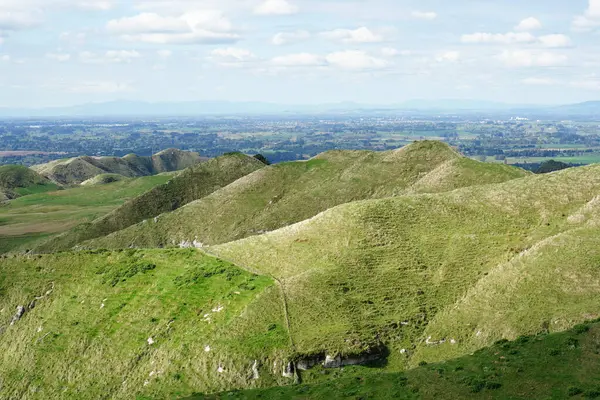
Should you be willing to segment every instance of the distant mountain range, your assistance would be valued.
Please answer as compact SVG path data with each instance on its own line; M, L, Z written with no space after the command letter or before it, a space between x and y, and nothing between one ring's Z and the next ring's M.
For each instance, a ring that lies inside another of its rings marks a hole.
M497 102L456 99L444 99L442 100L412 100L395 104L370 105L347 102L313 105L296 105L256 102L201 101L187 102L159 102L155 103L139 101L116 101L61 107L33 108L0 108L0 117L6 118L51 117L102 117L125 116L180 116L262 114L288 114L365 113L416 112L425 114L436 113L450 113L463 114L467 112L520 114L519 115L540 116L555 115L563 117L574 116L600 116L600 100L559 106L510 104Z

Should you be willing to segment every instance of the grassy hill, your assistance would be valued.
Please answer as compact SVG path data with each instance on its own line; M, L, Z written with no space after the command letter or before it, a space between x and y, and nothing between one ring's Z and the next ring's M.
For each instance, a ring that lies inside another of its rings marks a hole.
M266 167L172 213L164 215L155 223L139 224L101 239L83 244L90 248L150 247L160 247L194 242L208 245L222 243L273 230L310 218L319 213L337 205L359 200L395 196L409 193L445 191L475 184L501 182L529 175L526 171L503 165L482 163L465 158L443 143L428 141L418 142L398 150L385 152L353 151L333 151L324 153L306 162L289 162Z
M238 153L234 153L219 157L186 169L167 183L156 187L149 191L127 202L107 215L97 220L79 226L61 235L51 239L47 242L36 248L36 251L45 252L68 249L83 241L102 236L124 229L139 222L156 217L162 214L179 208L195 200L202 198L242 177L262 168L264 164L254 158ZM156 220L144 224L156 223Z
M8 398L48 399L52 398L71 399L94 398L129 399L142 395L151 398L169 398L189 395L198 390L223 390L229 387L248 386L254 381L248 375L254 361L236 340L234 322L248 319L244 315L247 305L263 293L273 290L273 281L269 278L256 276L227 263L193 250L168 250L85 253L66 253L44 256L22 256L0 259L0 374L2 378L2 395ZM275 343L287 340L280 325L261 325L253 341L244 344L261 353L261 343ZM286 378L267 377L265 372L264 380L271 385L285 383ZM253 323L262 320L252 318Z
M94 220L105 215L121 205L128 200L170 180L172 176L160 174L159 175L137 178L128 178L122 181L104 185L78 187L70 189L34 194L21 197L0 206L0 253L27 247L31 249L32 244L51 235L63 232L83 222Z
M0 191L4 194L5 200L14 198L29 194L40 193L59 189L57 185L44 178L31 169L24 166L16 165L5 165L0 167Z
M600 318L600 164L536 176L510 167L469 161L439 142L419 142L396 151L378 153L333 151L307 161L263 167L241 155L230 155L193 167L106 217L70 233L48 248L66 248L78 240L143 219L147 221L83 244L90 247L171 246L194 248L104 250L0 256L0 379L7 398L173 398L238 389L269 389L257 391L228 393L218 396L249 398L531 398L600 397L599 361L600 327L597 323L566 332L582 322ZM108 197L95 196L98 207L115 199L110 187L130 188L123 182L79 188L82 203L91 202L92 189ZM256 171L237 179L241 166ZM10 203L34 201L35 194ZM200 197L181 208L174 200L188 201ZM0 229L7 218L0 213ZM284 387L302 381L302 386Z
M597 317L600 298L600 271L596 267L600 261L600 235L599 220L600 165L562 171L542 176L532 176L499 184L470 187L447 193L411 195L352 203L333 208L311 219L267 234L208 248L211 253L254 271L277 279L285 293L291 336L296 354L318 356L341 354L345 357L389 352L388 367L400 369L415 366L422 361L435 362L467 354L503 338L513 339L520 335L565 330L584 320Z
M154 175L160 173L181 170L205 160L196 153L172 149L168 149L150 157L143 157L131 154L122 158L114 157L92 157L86 156L56 161L31 167L34 171L56 183L63 185L77 185L96 176L106 174L118 174L127 177L136 177Z
M349 368L334 371L329 374L339 377L334 380L314 385L300 385L230 392L211 396L195 395L186 400L235 399L243 400L264 399L311 399L315 400L344 399L377 399L386 400L409 399L563 399L600 398L600 325L596 322L578 325L575 329L566 332L534 336L523 336L513 342L500 341L489 348L478 351L474 354L445 362L421 366L403 373L391 373L383 374Z

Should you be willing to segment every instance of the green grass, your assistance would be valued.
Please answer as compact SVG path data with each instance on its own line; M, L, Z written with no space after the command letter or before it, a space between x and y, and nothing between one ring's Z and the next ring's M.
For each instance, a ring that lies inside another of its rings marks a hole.
M17 197L31 194L40 193L57 190L58 186L39 175L34 171L26 167L18 165L5 165L0 167L0 190L9 192L12 196Z
M250 274L230 264L192 250L140 251L128 250L120 252L64 253L49 256L11 257L0 260L0 322L3 332L0 336L0 375L2 379L2 394L8 398L48 399L52 398L71 399L94 398L129 399L139 396L151 398L169 398L188 395L198 390L223 390L232 386L248 386L252 380L247 375L255 357L278 345L287 343L287 337L280 325L260 325L262 319L247 314L245 307L255 298L274 289L271 279ZM236 339L237 332L233 322L238 320L242 327L249 317L255 333L243 343ZM37 301L14 326L8 325L18 306L27 307L37 297ZM270 385L284 383L275 379L267 380Z
M121 230L135 224L181 207L193 201L204 197L244 176L264 167L264 164L254 158L238 153L215 158L187 169L165 184L160 185L145 193L130 200L110 213L103 217L88 223L80 225L62 235L58 236L36 248L36 251L45 252L68 249L83 241L107 235L113 232Z
M64 190L33 194L12 200L7 204L0 205L0 249L0 253L15 249L25 244L31 244L40 239L45 239L48 235L65 231L85 221L90 221L108 213L126 201L143 193L158 185L165 183L172 178L166 174L132 179L127 179L123 181L105 185L80 187Z
M415 143L401 149L387 152L351 151L333 151L324 153L306 162L287 162L264 168L239 180L234 183L172 213L163 215L155 222L136 225L103 238L84 243L83 247L100 247L117 248L125 246L150 247L172 246L184 242L196 241L206 245L222 243L273 230L310 218L321 212L337 205L359 200L397 196L408 193L439 192L482 183L494 183L527 176L527 172L513 167L480 163L466 159L441 142L424 141Z
M362 369L358 370L349 368L335 371L322 371L338 377L324 383L230 392L211 396L195 395L187 400L214 399L238 399L242 400L265 399L379 399L383 400L410 399L569 399L595 398L600 391L600 324L590 322L570 331L550 335L524 336L513 342L502 341L473 355L451 360L443 363L428 364L403 373L383 374Z
M416 365L422 361L435 362L464 355L504 337L511 338L544 330L560 331L599 314L596 304L600 301L600 271L596 267L600 262L597 194L600 189L600 165L571 169L543 176L531 176L498 184L465 188L446 193L414 195L350 203L329 210L309 220L267 234L208 248L214 254L260 273L274 276L281 281L286 294L294 351L300 354L360 354L383 345L389 349L388 368L399 370ZM402 355L401 349L408 350L409 357Z

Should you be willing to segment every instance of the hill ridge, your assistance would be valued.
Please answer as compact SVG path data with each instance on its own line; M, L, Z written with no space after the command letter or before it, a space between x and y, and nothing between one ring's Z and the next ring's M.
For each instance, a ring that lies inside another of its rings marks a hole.
M84 224L51 239L37 247L34 251L47 252L59 250L66 250L85 240L89 240L106 235L126 228L137 223L153 218L155 224L164 213L173 211L195 200L202 198L240 178L260 169L266 165L252 157L239 153L234 153L212 159L188 168L182 171L168 182L128 201L120 207L90 223Z
M83 244L84 247L105 247L114 248L126 243L135 247L158 247L196 240L204 245L222 243L274 230L306 219L337 205L364 199L397 196L411 191L411 186L448 159L460 159L460 155L445 144L425 141L411 144L401 152L333 151L323 153L307 161L283 163L267 167L161 218L158 225L144 226L136 225L102 239ZM479 178L495 182L526 176L528 173L520 169L498 165L488 166L472 161L464 169L459 162L456 166L461 168L443 188L432 185L417 189L432 192L480 183ZM462 173L471 168L471 173Z
M62 185L77 185L98 175L110 173L114 173L129 177L136 177L152 175L164 172L170 172L183 169L206 160L197 153L173 149L168 149L149 157L143 157L132 154L121 157L103 157L81 156L68 159L54 161L44 164L32 166L31 169L50 180Z

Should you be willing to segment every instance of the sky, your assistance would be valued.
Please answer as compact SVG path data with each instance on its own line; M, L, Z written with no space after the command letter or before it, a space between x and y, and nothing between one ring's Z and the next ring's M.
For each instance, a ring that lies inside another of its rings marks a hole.
M140 100L152 102L213 100L258 101L291 104L317 104L343 102L370 104L395 104L412 99L472 99L521 104L562 104L600 99L600 0L203 0L0 0L0 107L48 107L117 100Z

